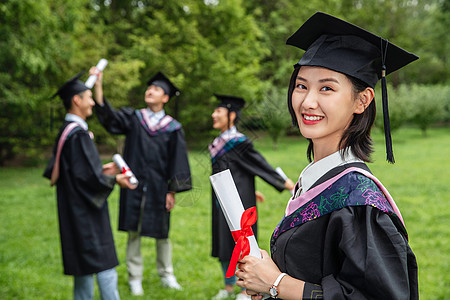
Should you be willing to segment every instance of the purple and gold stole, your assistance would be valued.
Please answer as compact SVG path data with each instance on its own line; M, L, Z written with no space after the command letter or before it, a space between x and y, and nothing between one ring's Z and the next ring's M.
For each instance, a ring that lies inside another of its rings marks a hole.
M401 214L394 201L387 190L376 177L369 172L360 168L355 167L351 167L342 172L319 185L309 190L298 197L290 199L286 208L285 215L275 229L273 235L274 240L282 233L294 227L298 226L332 212L348 206L365 206L370 205L390 215L402 228L403 235L407 236L405 226Z
M224 138L220 136L214 139L214 141L208 146L210 153L212 163L214 163L217 159L218 158L234 148L234 147L238 145L247 139L247 137L241 133L240 132L236 132L228 135Z

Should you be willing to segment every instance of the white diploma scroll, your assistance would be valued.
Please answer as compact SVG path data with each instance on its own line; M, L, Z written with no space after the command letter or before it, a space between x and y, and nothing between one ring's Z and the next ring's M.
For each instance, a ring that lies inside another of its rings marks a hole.
M274 170L286 181L288 178L286 174L284 172L280 167L278 167ZM292 190L294 189L290 190L291 195L295 194L294 193L294 190Z
M116 154L113 156L113 160L119 168L122 173L129 177L129 180L132 185L138 185L138 181L134 174L133 173L120 154Z
M239 195L230 171L229 169L210 176L210 180L214 189L227 222L230 229L230 231L236 231L241 229L241 217L244 212L244 208ZM250 245L250 251L249 255L259 258L261 258L261 252L254 235L247 237Z
M87 87L90 89L93 87L98 77L96 76L98 75L91 75L87 80L85 83L86 87ZM105 59L101 59L96 66L96 67L99 71L103 71L106 66L108 63L109 62Z

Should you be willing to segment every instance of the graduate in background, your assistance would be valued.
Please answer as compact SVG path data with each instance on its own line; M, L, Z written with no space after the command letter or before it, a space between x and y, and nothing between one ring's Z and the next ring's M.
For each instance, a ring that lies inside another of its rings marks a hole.
M104 99L102 85L103 72L99 72L95 67L91 67L90 74L98 74L98 79L94 87L96 104L96 112L99 120L106 130L113 134L125 134L126 138L123 156L139 182L138 188L133 191L122 189L120 195L119 230L128 232L127 261L130 288L133 295L142 295L143 263L141 253L141 236L152 237L156 239L156 265L163 286L175 289L182 289L174 275L172 260L172 248L169 238L170 212L175 204L175 193L191 190L191 177L184 134L181 124L170 116L165 114L164 106L172 96L180 92L161 71L148 81L148 87L145 93L146 108L141 109L123 108L117 111Z
M94 293L93 274L97 274L97 282L102 299L119 299L119 294L117 288L117 273L115 268L118 264L110 222L107 199L116 182L123 188L134 188L129 181L127 176L122 174L114 175L119 171L113 162L103 165L86 123L86 118L91 116L94 104L91 91L78 79L83 73L79 73L64 84L53 97L59 95L62 100L67 111L65 121L58 134L53 151L53 155L43 175L51 180L51 186L56 184L59 224L63 262L65 275L74 275L74 299L93 299Z
M245 210L256 205L255 184L255 175L260 177L279 191L286 189L291 190L294 186L292 181L289 179L285 181L268 163L261 154L254 149L251 140L237 130L235 126L239 120L240 114L240 110L244 107L245 103L244 99L238 97L222 95L215 95L220 101L212 115L213 123L213 127L221 132L219 136L209 146L212 164L212 175L227 169L230 169ZM212 193L212 257L218 257L222 267L224 277L230 262L235 243L214 191ZM233 291L236 280L234 276L230 278L225 278L225 289L220 290L212 299L226 299L235 295ZM244 291L237 295L237 299L245 299L249 298ZM252 228L256 238L257 236L257 224L255 223Z
M416 259L408 243L408 238L401 214L392 198L384 187L371 173L365 162L369 162L372 149L370 133L375 117L374 87L378 80L382 79L382 95L388 160L393 162L388 117L385 75L395 71L415 60L416 56L361 28L327 14L318 12L309 19L286 42L307 51L295 66L288 89L288 107L294 124L298 126L302 135L309 140L308 157L312 161L302 172L295 189L295 196L289 200L284 217L274 231L271 241L271 257L262 250L262 259L246 256L240 262L236 274L239 278L238 285L246 288L252 299L261 299L259 292L270 294L273 298L291 299L418 299L418 272Z

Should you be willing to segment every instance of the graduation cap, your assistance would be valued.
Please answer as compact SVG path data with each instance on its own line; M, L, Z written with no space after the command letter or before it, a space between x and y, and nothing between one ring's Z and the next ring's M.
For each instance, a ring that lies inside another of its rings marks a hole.
M399 69L417 59L417 56L364 29L328 14L318 12L311 16L285 43L297 47L306 51L296 66L315 66L322 67L332 70L357 78L373 88L380 79L382 83L382 98L387 159L390 163L394 162L390 129L386 80L385 76Z
M231 113L231 111L238 112L243 108L245 104L245 100L243 98L232 96L215 94L213 95L220 101L217 107L224 107L228 109Z
M64 83L58 90L51 98L55 98L58 94L63 101L66 108L70 106L70 102L73 96L82 92L89 89L79 78L85 73L82 71Z
M160 87L164 90L165 94L166 94L170 97L169 98L175 95L177 96L181 95L179 89L161 72L159 72L154 76L147 82L148 86L153 85Z

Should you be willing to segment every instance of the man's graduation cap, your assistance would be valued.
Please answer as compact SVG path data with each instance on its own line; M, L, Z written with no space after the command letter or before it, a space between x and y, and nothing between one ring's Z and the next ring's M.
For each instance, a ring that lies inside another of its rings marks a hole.
M232 96L215 94L213 95L220 101L217 107L224 107L228 109L231 113L231 111L238 112L243 108L245 104L245 100L243 98Z
M390 163L394 162L390 129L386 80L385 76L418 59L416 55L406 51L382 38L357 26L322 12L318 12L311 16L285 43L307 51L296 65L301 66L315 66L327 68L356 78L373 88L380 78L382 82L382 97L387 159Z
M165 94L166 94L170 97L169 98L175 95L177 96L181 94L179 90L162 72L159 72L154 76L147 82L148 86L153 85L160 87L164 90Z
M70 107L70 102L73 96L82 92L89 89L79 78L85 73L81 72L76 75L65 82L51 98L55 98L58 94L63 101L63 102L66 108Z

